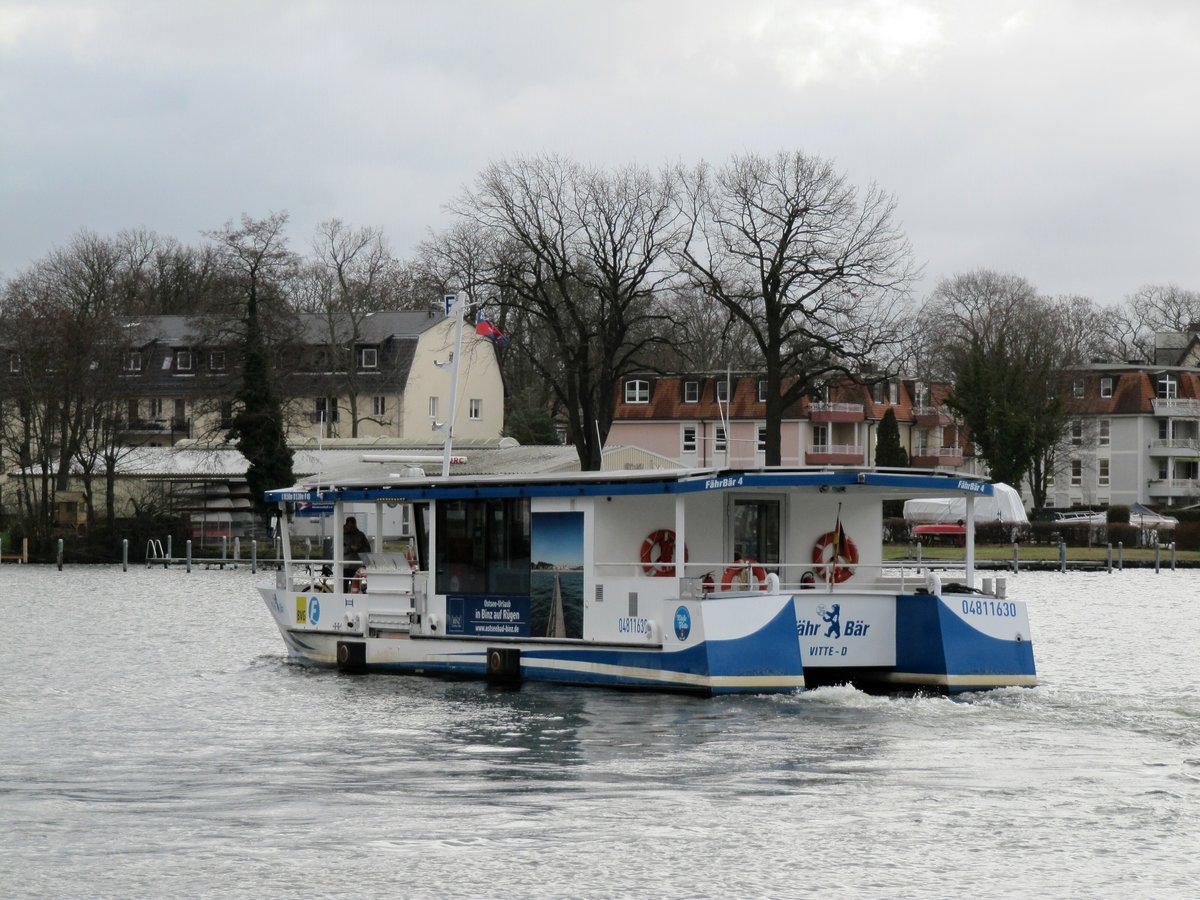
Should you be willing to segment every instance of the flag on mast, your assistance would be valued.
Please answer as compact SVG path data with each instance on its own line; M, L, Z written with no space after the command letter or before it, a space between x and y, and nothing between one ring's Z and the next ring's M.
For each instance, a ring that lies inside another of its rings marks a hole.
M479 316L476 322L476 334L486 338L499 346L504 346L508 344L508 339L495 324L485 317Z

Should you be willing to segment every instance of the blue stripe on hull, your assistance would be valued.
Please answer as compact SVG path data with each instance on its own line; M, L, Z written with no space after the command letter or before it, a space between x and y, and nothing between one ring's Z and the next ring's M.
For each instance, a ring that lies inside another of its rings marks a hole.
M1011 683L1014 678L1033 678L1036 674L1031 641L1002 640L979 632L950 611L937 596L907 595L898 597L896 632L897 648L896 672L918 675L944 676L965 679L962 685L948 684L950 691L967 690L987 686L988 680L994 678L996 686Z
M683 691L710 694L792 691L803 686L802 658L796 634L794 605L790 597L773 619L756 632L737 639L708 641L679 651L643 649L592 648L576 646L521 648L521 679L531 681ZM486 643L474 649L438 655L438 640L418 642L435 659L366 664L368 670L415 674L439 674L481 678L486 676Z

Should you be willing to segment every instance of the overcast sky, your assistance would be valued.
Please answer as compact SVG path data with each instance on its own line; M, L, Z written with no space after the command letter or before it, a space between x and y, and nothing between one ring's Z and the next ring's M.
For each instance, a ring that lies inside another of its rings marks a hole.
M833 160L856 184L875 182L899 199L899 214L926 272L922 295L944 276L985 267L1026 276L1045 294L1082 294L1112 304L1147 283L1200 287L1200 2L1174 2L966 2L962 0L595 2L428 2L0 0L0 274L12 276L84 228L109 236L126 227L145 227L193 244L229 219L287 209L293 249L307 251L315 224L331 217L384 228L395 254L408 258L418 242L445 222L444 205L491 160L553 152L596 164L721 162L734 153L798 149Z

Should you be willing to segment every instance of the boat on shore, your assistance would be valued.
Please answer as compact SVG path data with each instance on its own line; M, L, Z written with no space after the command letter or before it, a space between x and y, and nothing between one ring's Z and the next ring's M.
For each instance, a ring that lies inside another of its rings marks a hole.
M863 688L957 692L1036 684L1036 673L1026 604L1007 597L1003 579L985 579L983 591L975 589L972 504L993 490L985 481L932 471L844 468L657 470L521 475L433 476L414 466L393 474L360 473L331 484L314 481L265 495L282 509L284 563L273 584L259 588L292 660L351 671L582 684L696 693L779 692L850 682ZM883 559L883 501L913 497L965 498L965 569L955 584L926 569ZM341 529L335 527L331 559L317 561L293 559L286 527L294 506L333 503L336 524L349 508L374 510L374 552L363 554L359 572L343 556ZM384 511L401 504L411 506L411 538L383 535Z

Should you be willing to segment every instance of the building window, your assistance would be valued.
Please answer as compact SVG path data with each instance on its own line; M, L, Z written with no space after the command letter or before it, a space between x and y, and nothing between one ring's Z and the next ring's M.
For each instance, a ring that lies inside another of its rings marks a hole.
M824 424L820 424L812 426L813 442L814 449L819 450L828 446L828 441L829 437L828 426Z
M762 403L766 403L767 399L767 383L765 379L760 379L757 383L757 402Z
M222 401L219 409L220 423L220 427L224 429L232 428L233 422L233 405L231 401Z
M624 399L626 403L633 404L644 404L649 402L649 381L634 379L625 382L625 394Z
M1078 399L1085 397L1085 380L1082 378L1075 378L1073 381L1073 396Z
M1072 460L1071 465L1071 486L1082 486L1082 460Z
M765 453L767 448L767 429L765 425L759 425L757 429L757 452L761 453Z
M1159 440L1169 440L1171 435L1170 434L1170 419L1158 419L1158 436Z
M336 403L330 403L328 398L322 397L315 398L314 417L314 422L337 422L339 417L339 409Z
M725 403L729 401L729 382L725 380L716 381L715 394L717 402Z
M226 367L226 353L222 350L210 351L209 362L209 369L215 371L223 371Z
M481 399L469 399L469 419L472 420L477 421L481 419L482 402Z
M1109 459L1100 459L1098 462L1098 484L1101 486L1108 486L1110 483Z
M681 448L683 453L695 453L697 449L697 430L695 426L684 426L682 430L682 439Z
M1158 379L1157 386L1157 399L1176 399L1178 395L1178 382L1174 377L1168 374L1164 374Z
M175 353L175 366L177 371L190 371L192 368L192 354L190 350L177 350Z
M1071 443L1075 446L1080 446L1082 443L1082 436L1083 428L1081 420L1074 420L1071 424Z
M724 426L715 426L714 433L714 450L718 452L722 452L726 451L727 447L726 431Z
M428 402L428 414L430 419L436 420L438 416L438 396L430 396Z
M1111 421L1108 419L1101 419L1099 422L1099 445L1104 446L1110 446Z
M382 395L377 395L373 397L372 406L372 415L376 417L384 416L386 411L386 398Z
M19 354L14 353L10 358L10 373L19 373L21 370L21 358Z
M361 368L366 369L373 369L378 367L378 352L376 348L363 348L361 351Z
M873 402L877 404L882 404L884 401L884 393L885 385L881 382L876 382L871 387L871 397Z
M899 402L899 382L894 381L889 383L888 388L888 392L889 402L893 405L897 405Z
M152 419L163 419L163 402L162 398L151 398L148 402L150 411L149 416Z
M1100 381L1100 398L1111 398L1113 393L1113 377L1103 377Z
M141 371L142 365L141 353L134 351L128 354L125 361L125 370L129 372L136 372Z
M695 381L686 381L684 384L684 394L683 399L685 403L697 403L699 400L699 382Z

